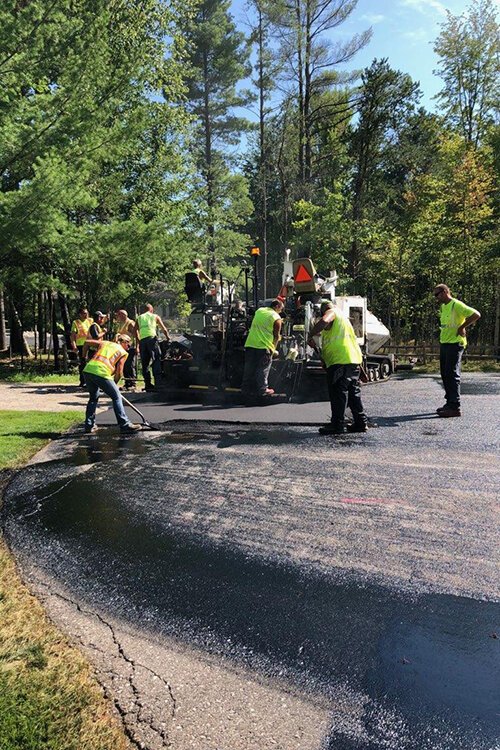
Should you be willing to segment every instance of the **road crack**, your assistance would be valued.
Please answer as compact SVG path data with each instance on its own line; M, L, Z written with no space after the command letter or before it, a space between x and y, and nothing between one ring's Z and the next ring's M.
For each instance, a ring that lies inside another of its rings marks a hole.
M127 666L128 675L124 676L112 669L102 670L102 674L110 674L111 680L126 679L129 687L133 703L133 709L126 709L120 700L115 696L103 685L105 695L111 699L121 719L126 736L134 746L140 750L147 748L143 741L137 738L136 726L142 724L149 728L161 741L163 747L170 747L167 729L160 725L149 707L144 705L143 697L137 683L138 670L142 669L159 681L168 695L171 707L169 716L174 717L177 710L177 702L170 684L162 675L141 662L132 659L126 652L115 631L113 625L97 612L82 607L80 603L67 596L52 590L48 583L40 581L36 582L46 589L49 595L57 598L70 605L83 615L93 617L109 630L113 644L121 661ZM84 648L90 648L104 655L109 652L92 642L86 642L82 637L77 636L78 640Z

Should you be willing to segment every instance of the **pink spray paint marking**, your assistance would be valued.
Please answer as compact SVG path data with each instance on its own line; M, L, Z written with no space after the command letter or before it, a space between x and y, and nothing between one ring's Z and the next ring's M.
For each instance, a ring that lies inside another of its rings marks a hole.
M379 498L341 498L340 502L344 503L355 504L397 504L398 501L389 499Z

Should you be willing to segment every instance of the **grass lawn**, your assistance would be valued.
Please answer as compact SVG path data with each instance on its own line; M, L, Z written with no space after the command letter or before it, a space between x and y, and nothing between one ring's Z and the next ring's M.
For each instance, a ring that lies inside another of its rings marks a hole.
M74 423L82 421L82 415L78 412L62 412L56 413L32 411L0 411L0 469L19 467L24 463L46 443L70 427Z
M19 578L15 563L4 542L0 537L0 750L127 750L131 747L92 673L92 669L83 657L49 621L41 605L30 593ZM58 435L82 417L76 413L14 412L2 411L0 415L0 465L4 470L0 475L0 495L8 477L8 470L23 463L50 439Z
M48 364L26 360L22 371L20 365L20 360L17 358L13 360L0 360L0 380L17 383L38 383L61 384L70 384L77 385L79 381L79 375L76 366L67 374L58 373L54 372L52 363Z
M483 372L488 373L495 372L500 373L500 363L492 359L490 360L470 360L462 362L462 372ZM439 373L440 371L439 359L434 359L425 364L418 364L413 367L413 372L419 374L426 374Z

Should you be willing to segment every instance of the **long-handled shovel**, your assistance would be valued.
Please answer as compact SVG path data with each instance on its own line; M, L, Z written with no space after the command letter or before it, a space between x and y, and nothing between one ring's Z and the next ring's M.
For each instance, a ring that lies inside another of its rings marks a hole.
M142 425L147 428L154 431L161 431L161 425L157 423L152 423L148 422L142 412L137 408L122 394L122 398L125 404L129 407L141 417L142 421Z

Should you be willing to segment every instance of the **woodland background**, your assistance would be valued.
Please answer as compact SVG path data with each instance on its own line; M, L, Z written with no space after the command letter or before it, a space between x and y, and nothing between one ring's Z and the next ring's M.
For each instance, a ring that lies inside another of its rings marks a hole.
M249 0L248 11L253 27L237 28L227 0L5 0L0 8L0 349L5 348L5 322L10 323L12 348L22 348L21 329L38 328L40 346L46 346L50 329L67 328L80 303L105 310L170 299L182 309L184 275L192 258L201 257L210 270L234 279L252 244L260 247L262 296L272 296L279 291L284 250L291 247L294 258L309 251L319 271L338 270L340 292L367 295L370 309L390 327L395 341L432 341L436 334L436 311L431 295L433 285L445 281L456 295L483 312L475 342L498 350L500 317L499 209L500 137L500 31L494 0L473 0L463 16L447 15L434 42L442 85L435 113L421 106L422 91L406 72L392 69L386 59L375 59L368 68L347 73L345 67L370 40L370 30L349 39L340 32L358 0Z

